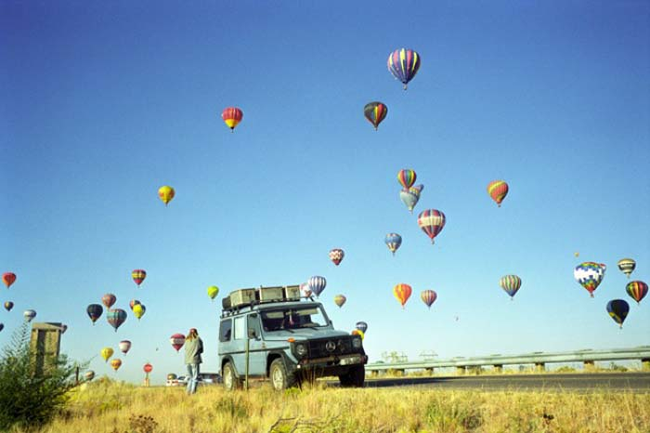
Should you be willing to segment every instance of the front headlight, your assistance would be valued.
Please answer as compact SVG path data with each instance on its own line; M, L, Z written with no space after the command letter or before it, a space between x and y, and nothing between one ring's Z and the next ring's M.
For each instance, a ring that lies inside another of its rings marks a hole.
M357 349L361 348L362 345L362 341L360 337L354 337L352 340L352 344L353 348Z
M306 355L308 351L306 345L302 343L297 343L295 346L295 350L296 354L302 357Z

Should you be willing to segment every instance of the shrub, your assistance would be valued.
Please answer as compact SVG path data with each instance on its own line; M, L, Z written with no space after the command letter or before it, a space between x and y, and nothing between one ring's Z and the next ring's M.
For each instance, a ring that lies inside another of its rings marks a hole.
M73 379L75 372L75 367L69 364L65 356L61 356L57 359L49 360L48 366L41 371L37 371L35 359L29 348L29 330L27 322L12 335L12 342L5 348L0 356L0 419L0 431L7 430L13 426L26 427L43 425L52 419L57 412L63 407L67 399L66 393L76 384Z

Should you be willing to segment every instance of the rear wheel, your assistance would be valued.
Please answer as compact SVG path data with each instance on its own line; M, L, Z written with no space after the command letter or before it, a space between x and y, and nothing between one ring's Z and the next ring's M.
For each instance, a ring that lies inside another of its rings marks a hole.
M279 391L295 386L296 380L294 376L288 374L286 368L282 359L278 358L273 360L270 367L270 377L273 388L277 391Z
M339 376L339 380L342 387L363 387L365 380L365 369L364 365L359 365L350 368L346 374Z
M234 369L230 363L226 363L223 368L223 382L225 389L229 391L233 391L241 388L241 381L236 377Z

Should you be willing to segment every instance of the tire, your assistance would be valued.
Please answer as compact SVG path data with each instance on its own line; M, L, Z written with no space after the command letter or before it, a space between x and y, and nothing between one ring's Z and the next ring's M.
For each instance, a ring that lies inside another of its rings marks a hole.
M223 370L223 382L224 388L228 391L233 391L241 388L242 386L241 381L237 377L235 373L234 369L229 362L224 365Z
M272 386L276 391L281 391L288 388L292 387L296 385L296 380L294 375L290 375L288 374L282 358L278 358L273 360L270 367L270 378Z
M364 365L359 365L350 368L346 374L339 376L339 380L342 387L351 387L360 388L364 386L365 380L365 369Z

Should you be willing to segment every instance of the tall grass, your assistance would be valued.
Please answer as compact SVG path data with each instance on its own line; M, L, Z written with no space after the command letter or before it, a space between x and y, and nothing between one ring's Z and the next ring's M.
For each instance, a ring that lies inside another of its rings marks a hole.
M483 432L487 433L518 432L568 432L650 433L650 394L608 391L589 393L569 393L552 391L532 392L501 391L495 392L438 390L434 388L352 389L329 388L321 384L303 390L293 389L277 394L267 384L244 392L229 393L218 387L202 387L195 395L187 396L182 388L143 388L125 384L92 383L71 393L66 411L46 427L39 429L40 433L70 432L125 433L233 432L365 432L369 433L406 432Z

